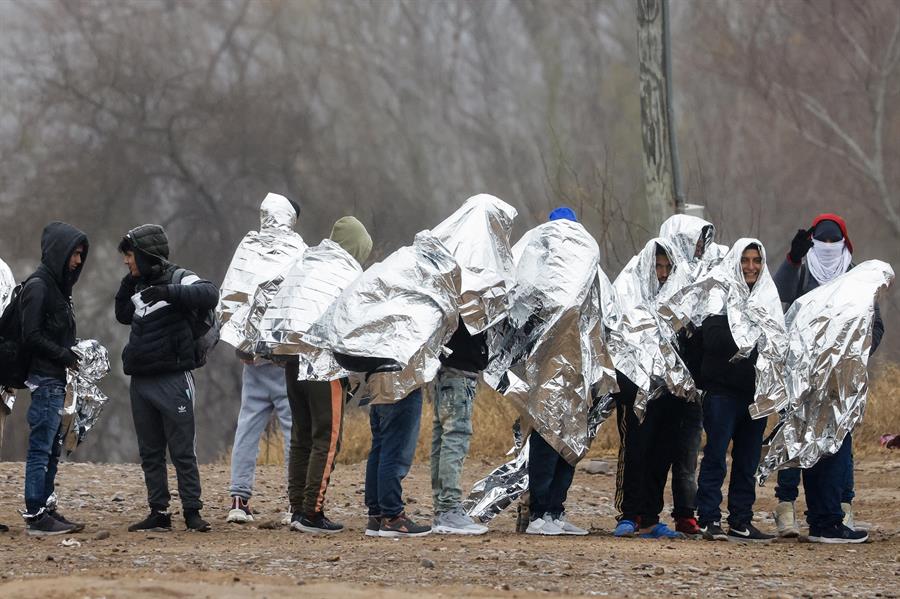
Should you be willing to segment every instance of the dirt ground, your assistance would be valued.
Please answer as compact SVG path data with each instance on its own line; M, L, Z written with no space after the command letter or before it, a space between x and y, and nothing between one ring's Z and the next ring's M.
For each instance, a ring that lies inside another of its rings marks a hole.
M276 524L285 508L282 468L268 465L258 469L257 492L250 505L259 512L255 525L226 525L228 471L225 465L202 466L206 517L215 525L211 534L186 533L179 513L172 533L127 533L126 525L145 516L145 493L138 465L62 463L58 479L62 513L88 524L84 533L40 540L26 537L18 510L22 505L23 463L0 463L0 521L11 526L10 532L0 535L0 596L28 598L311 597L350 599L360 598L464 596L503 597L597 595L645 595L795 597L850 596L898 597L900 586L900 452L857 458L857 518L871 524L871 542L865 545L826 546L794 541L759 546L697 541L618 540L609 535L614 523L613 476L578 472L567 504L571 520L593 530L587 538L537 538L514 534L514 513L505 513L491 523L491 533L482 537L430 537L400 540L364 538L363 464L337 467L329 493L328 516L347 525L347 531L332 537L310 537ZM409 512L424 520L432 515L427 465L416 465L405 483ZM772 531L773 490L771 484L760 490L756 517L761 528ZM470 460L465 468L467 485L494 466L484 460Z

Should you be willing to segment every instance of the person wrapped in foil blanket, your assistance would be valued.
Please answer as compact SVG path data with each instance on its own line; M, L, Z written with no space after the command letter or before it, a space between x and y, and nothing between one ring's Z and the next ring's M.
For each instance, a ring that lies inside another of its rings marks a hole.
M760 485L775 471L791 467L811 468L824 457L838 454L844 437L861 423L865 410L868 388L868 361L871 348L875 301L893 282L894 272L889 264L876 260L870 260L856 266L844 274L796 299L785 317L789 341L786 358L787 396L784 401L759 414L762 418L775 411L784 410L778 428L769 440L767 453L757 472Z
M251 306L260 286L275 279L288 264L300 257L307 246L300 235L293 230L298 216L298 210L292 202L283 196L270 192L260 205L260 230L248 232L237 247L220 289L220 300L217 309L217 317L221 326L220 339L247 354L252 354L255 347L256 335L253 323L249 323L249 340L247 326L251 316ZM270 284L263 292L263 297L257 298L258 310L265 310L265 300L271 297L277 289L277 284Z

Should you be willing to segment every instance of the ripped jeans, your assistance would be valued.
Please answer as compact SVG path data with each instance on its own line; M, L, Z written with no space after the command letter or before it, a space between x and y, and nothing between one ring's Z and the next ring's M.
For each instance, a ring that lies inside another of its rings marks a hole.
M460 482L463 465L467 454L472 433L472 415L476 384L476 379L457 371L442 368L435 379L433 396L434 408L431 460L431 475L434 509L435 514L451 511L460 505L462 492Z

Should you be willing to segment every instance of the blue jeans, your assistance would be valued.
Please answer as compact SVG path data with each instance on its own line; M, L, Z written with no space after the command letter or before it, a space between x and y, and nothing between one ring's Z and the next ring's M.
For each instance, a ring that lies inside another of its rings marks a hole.
M476 379L460 374L442 369L438 373L435 383L433 428L431 452L431 478L434 510L435 514L449 511L458 507L461 502L462 491L460 481L463 465L469 449L470 440L473 432L472 415L476 386Z
M777 485L775 489L776 498L780 501L794 502L799 494L799 486L801 479L801 469L797 468L788 468L777 472ZM843 441L843 445L849 446L849 459L843 460L845 471L840 475L843 482L841 494L841 503L852 503L855 496L854 467L852 451L852 437L848 434Z
M825 528L841 524L844 515L841 505L842 499L845 489L845 476L848 469L852 469L852 451L849 434L836 454L822 458L809 469L804 469L802 473L807 505L806 517L811 530L818 527Z
M365 489L365 501L369 515L376 515L393 518L404 511L401 482L409 472L414 456L420 424L422 408L422 392L417 389L401 400L392 404L378 404L370 406L370 425L372 436L372 443L366 466Z
M27 514L36 514L40 509L45 507L48 497L54 492L58 461L61 452L62 442L61 424L66 388L64 380L34 374L28 381L38 387L31 393L31 402L27 414L27 421L30 428L25 477L25 498Z
M726 456L728 445L732 442L732 465L728 493L728 523L732 526L739 527L752 522L754 504L756 496L755 475L759 464L766 419L752 420L748 411L748 401L727 395L707 395L703 404L703 423L707 438L699 471L697 499L699 521L705 523L721 521L722 486L726 473Z
M693 518L696 507L697 483L697 465L702 434L703 419L701 403L681 400L678 405L681 418L680 429L676 442L675 453L672 463L672 480L671 484L673 500L672 518Z
M528 464L530 500L529 507L531 519L542 518L546 512L557 518L564 512L564 504L575 474L575 467L568 463L553 447L549 445L537 431L532 431L529 440L529 459Z

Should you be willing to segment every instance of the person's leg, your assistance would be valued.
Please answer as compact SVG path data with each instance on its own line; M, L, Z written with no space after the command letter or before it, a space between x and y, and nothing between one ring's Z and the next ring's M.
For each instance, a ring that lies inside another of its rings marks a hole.
M48 463L43 495L45 506L48 499L54 493L55 487L55 480L58 468L58 464L63 445L63 431L61 422L53 439Z
M824 530L830 529L842 524L844 514L840 504L845 485L845 478L847 466L851 453L851 445L843 444L836 454L822 458L810 468L803 471L805 495L807 502L807 510L806 515L810 530L810 537L821 537Z
M154 397L150 398L161 414L170 458L175 468L180 499L187 519L188 512L201 510L203 506L201 499L201 483L195 449L195 427L194 412L196 397L193 377L190 371L156 376Z
M685 518L694 518L696 510L697 478L697 466L702 435L702 404L698 401L682 401L678 407L679 434L675 440L676 446L672 468L672 484L673 506L672 517L677 520Z
M777 471L777 483L775 489L775 497L780 502L795 502L799 494L799 486L801 478L801 469L797 468L788 468Z
M288 496L292 512L302 511L305 494L310 454L312 446L312 418L309 400L307 396L308 387L302 382L297 380L298 364L294 362L287 365L284 373L291 412L292 423L290 439L290 454L288 464Z
M555 519L558 519L564 514L567 495L573 481L575 473L575 467L566 460L560 455L558 455L553 476L550 487L548 511Z
M664 394L648 403L644 421L641 425L641 435L644 441L643 456L644 471L641 480L640 527L642 532L648 532L659 523L659 516L664 504L664 492L675 449L675 439L679 433L677 416L677 402L684 402L668 393Z
M732 466L728 493L729 527L734 528L742 528L753 521L753 507L756 497L756 474L760 458L766 422L765 418L755 420L750 417L746 404L734 399L737 416L732 445Z
M849 432L845 437L843 443L848 446L848 454L845 461L846 468L843 477L843 487L841 495L841 503L846 504L851 504L855 496L854 463L852 443L852 436Z
M326 491L338 452L341 430L344 392L339 380L329 381L310 381L300 382L306 387L310 405L312 447L309 455L303 505L303 512L308 517L313 517L323 512Z
M420 425L422 405L422 394L420 389L416 389L403 399L395 403L379 406L381 413L381 426L383 434L381 444L381 455L378 467L378 504L384 517L388 519L394 518L404 511L404 504L402 496L402 481L408 473L413 460Z
M529 456L528 463L529 485L529 505L531 522L543 517L550 510L551 495L551 488L559 454L543 438L537 431L533 430L529 438Z
M369 405L369 416L371 436L371 446L366 465L364 498L369 516L381 518L383 514L378 500L379 494L379 474L381 458L383 434L381 413L383 405Z
M642 472L641 455L642 446L640 431L640 423L633 411L634 394L626 391L615 394L617 423L620 440L617 467L615 501L615 506L618 512L617 521L627 520L637 524L639 520L640 505L640 489Z
M132 411L142 468L148 493L148 503L151 510L163 512L168 510L171 497L169 493L166 462L166 438L162 414L151 399L150 395L155 388L151 377L133 376L130 385L130 395Z
M243 368L241 405L234 437L231 459L231 480L228 491L230 495L249 500L252 495L260 439L269 421L273 408L270 398L268 380L263 367L245 364Z
M435 400L436 421L442 430L438 455L437 483L438 491L435 499L434 510L436 514L457 509L461 505L462 493L460 478L472 435L472 413L475 394L476 380L461 375L457 376L445 374L440 380L437 391L441 401Z
M443 372L439 370L437 376L430 387L433 406L432 425L432 434L430 460L430 469L433 509L436 518L440 512L438 508L439 499L442 489L440 475L440 459L442 446L443 428L441 418L441 411L442 399L440 391Z
M47 377L40 377L36 379L38 386L31 394L31 402L27 414L29 429L28 449L25 473L25 491L26 515L35 515L45 506L48 495L46 493L48 476L51 472L51 462L55 461L52 456L61 421L61 415L65 398L65 385L63 381ZM52 468L55 476L55 463Z
M699 469L697 499L698 515L701 525L719 522L721 518L722 487L726 474L726 452L734 430L735 411L734 400L724 395L707 395L703 403L703 428L707 436Z

